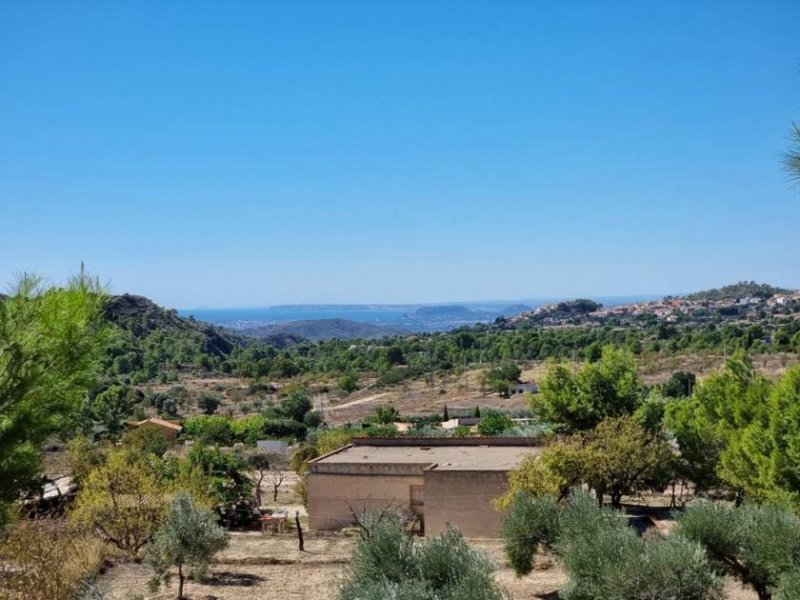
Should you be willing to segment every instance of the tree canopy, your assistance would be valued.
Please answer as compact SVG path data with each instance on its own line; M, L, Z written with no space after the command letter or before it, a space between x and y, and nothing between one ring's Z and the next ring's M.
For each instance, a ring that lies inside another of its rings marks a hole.
M631 414L642 400L643 391L638 381L635 357L628 351L606 346L599 361L586 364L576 372L561 363L550 364L540 386L540 393L531 398L531 410L546 421L563 424L570 430L581 430L593 428L605 417Z
M724 483L741 496L760 502L771 501L800 506L800 398L800 366L789 368L775 385L754 369L751 359L741 351L730 358L724 368L710 376L697 387L691 397L674 401L666 407L665 424L675 436L681 451L680 463L686 478L694 482L702 490Z
M660 490L665 488L674 476L675 454L661 432L648 431L632 416L606 418L592 431L574 435L551 444L538 455L531 456L510 472L508 492L497 501L501 508L507 508L520 491L564 499L571 487L584 484L595 493L598 503L602 504L605 496L609 496L612 507L619 507L623 496L647 490Z
M177 600L183 599L184 580L187 574L184 570L187 566L191 575L200 576L216 553L228 546L227 533L217 525L215 515L208 510L195 506L190 496L185 493L178 493L170 503L166 519L162 527L157 531L147 552L147 560L159 576L164 577L171 566L177 567L179 580Z
M105 299L102 288L96 280L82 272L63 287L47 287L36 277L22 276L11 295L0 301L0 509L16 498L19 492L36 474L39 468L39 448L48 436L59 432L67 426L69 417L79 406L87 391L94 383L95 368L102 349L105 330L101 317Z

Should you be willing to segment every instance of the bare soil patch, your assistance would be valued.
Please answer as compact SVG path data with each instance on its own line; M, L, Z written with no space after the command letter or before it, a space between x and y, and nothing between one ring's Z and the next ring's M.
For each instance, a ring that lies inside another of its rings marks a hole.
M334 600L341 583L347 575L355 539L344 535L306 535L306 552L299 553L294 535L266 535L259 533L232 533L230 547L218 555L207 576L202 582L188 581L186 590L190 599L249 600L314 599ZM505 562L501 540L470 540L473 545L485 551L499 566L495 578L510 594L514 600L558 600L558 590L568 581L563 571L550 557L538 557L534 571L529 576L517 577ZM138 595L147 600L165 600L175 598L176 582L154 594L148 592L147 583L153 574L146 565L134 563L120 563L101 576L99 583L111 600L130 600ZM733 581L726 581L725 600L756 600L756 595Z

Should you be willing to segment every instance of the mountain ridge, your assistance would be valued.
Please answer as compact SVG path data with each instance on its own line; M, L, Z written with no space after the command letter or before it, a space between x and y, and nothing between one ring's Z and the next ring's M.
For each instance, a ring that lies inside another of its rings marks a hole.
M399 327L366 323L339 318L317 319L298 320L259 326L248 328L237 329L237 333L250 338L263 339L278 335L295 335L308 340L315 341L329 339L372 339L390 336L405 335L411 335L411 331Z

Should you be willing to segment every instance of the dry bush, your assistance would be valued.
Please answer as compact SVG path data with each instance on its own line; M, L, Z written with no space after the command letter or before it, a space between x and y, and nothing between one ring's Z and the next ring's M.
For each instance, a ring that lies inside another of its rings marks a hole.
M165 515L169 491L143 457L132 453L126 449L118 449L109 453L105 464L89 472L78 496L75 507L71 514L71 519L75 524L89 527L100 537L133 557L137 555L159 527Z
M106 555L106 545L87 531L57 520L21 521L11 528L7 537L0 541L0 600L70 600L76 598L85 588L85 584L99 572Z

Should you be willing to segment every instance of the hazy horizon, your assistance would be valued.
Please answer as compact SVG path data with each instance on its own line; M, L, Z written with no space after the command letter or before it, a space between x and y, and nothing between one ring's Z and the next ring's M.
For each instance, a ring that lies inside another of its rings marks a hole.
M438 302L450 298L620 296L707 288L747 279L800 288L800 195L780 167L791 125L800 115L800 2L567 3L222 3L199 0L193 4L95 3L89 11L67 4L9 3L0 22L0 213L0 282L10 282L17 271L34 271L59 282L83 262L116 290L145 295L166 306L231 306L244 305Z
M296 308L307 307L315 308L320 307L394 307L401 308L405 307L458 305L465 306L503 306L528 303L556 302L565 300L583 298L601 301L601 299L622 301L633 298L660 298L671 294L624 294L606 296L590 295L516 298L489 298L481 300L468 299L464 300L452 300L417 302L354 302L284 303L258 306L254 305L224 306L200 306L174 307L181 311L206 310L212 311L217 310L265 310L286 307Z

